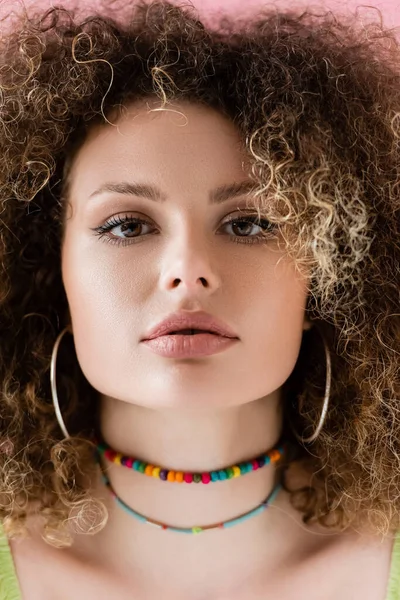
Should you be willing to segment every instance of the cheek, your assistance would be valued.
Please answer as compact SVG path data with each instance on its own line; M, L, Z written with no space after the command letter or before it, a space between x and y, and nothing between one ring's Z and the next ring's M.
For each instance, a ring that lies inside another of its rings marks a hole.
M129 255L129 248L119 251L110 252L107 242L87 242L78 235L72 233L66 236L62 252L62 271L63 281L69 303L72 320L86 323L87 328L93 320L99 327L118 318L119 311L130 310L132 316L132 306L138 306L146 291L148 284L148 271L145 261L131 261L127 264L126 255Z
M146 323L143 318L143 307L149 294L149 283L148 270L143 262L134 266L131 262L128 268L124 267L120 253L107 251L106 243L98 243L89 247L71 234L66 236L62 254L62 276L69 306L77 356L84 374L92 384L97 383L98 374L104 370L109 373L113 370L112 362L114 358L121 360L121 355L130 357Z
M299 354L303 333L304 315L307 297L307 291L306 282L297 275L292 264L282 261L268 276L261 279L263 285L258 285L253 299L249 298L251 307L248 307L249 315L249 323L247 331L251 360L254 370L260 373L268 373L268 379L275 389L281 386L290 375L296 363Z

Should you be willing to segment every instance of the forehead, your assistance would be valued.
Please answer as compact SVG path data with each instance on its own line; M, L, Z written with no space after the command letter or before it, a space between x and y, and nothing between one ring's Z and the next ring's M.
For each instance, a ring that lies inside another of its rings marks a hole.
M102 179L112 176L128 176L136 173L139 169L144 178L151 178L167 184L176 175L183 181L190 176L191 180L203 180L205 171L211 176L223 179L239 176L246 169L248 157L243 140L237 127L226 117L210 107L188 102L181 102L169 105L166 109L159 110L159 102L146 100L125 106L109 117L111 123L93 127L74 158L69 174L70 189L86 187L88 180L94 176L98 185Z

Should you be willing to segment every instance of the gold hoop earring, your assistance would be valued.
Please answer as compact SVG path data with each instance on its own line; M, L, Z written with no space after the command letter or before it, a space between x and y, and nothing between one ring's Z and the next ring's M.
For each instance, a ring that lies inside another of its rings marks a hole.
M64 434L67 439L71 437L65 425L61 412L59 404L56 382L56 368L57 356L60 343L65 333L68 332L72 334L72 330L69 324L58 336L55 342L52 353L50 368L50 376L51 390L52 400L55 411L56 417L59 425Z
M319 332L323 341L325 350L326 364L326 379L325 392L321 414L317 427L315 431L312 435L307 438L298 435L291 423L290 422L291 428L298 441L303 444L307 444L313 442L319 435L321 431L325 421L328 409L330 397L331 383L331 358L329 349L324 336L320 330Z

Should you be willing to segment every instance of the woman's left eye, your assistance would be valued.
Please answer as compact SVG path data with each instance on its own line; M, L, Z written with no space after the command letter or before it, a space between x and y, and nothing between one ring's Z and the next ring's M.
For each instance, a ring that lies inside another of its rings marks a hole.
M143 232L146 227L155 228L150 222L144 219L127 215L113 217L102 225L93 229L97 236L104 239L109 242L126 245L138 241L139 239L151 234L151 231ZM242 217L234 217L222 223L221 227L231 227L233 232L230 237L231 240L238 243L259 243L271 237L275 233L276 226L267 220L255 214ZM255 235L251 235L254 230L258 230Z
M232 231L237 231L233 234L232 241L239 243L259 243L268 239L273 235L276 229L276 226L266 219L261 218L256 214L254 215L250 215L246 217L237 217L223 223L223 226L228 226L232 227ZM258 234L247 236L246 234L250 233L254 228L258 228Z

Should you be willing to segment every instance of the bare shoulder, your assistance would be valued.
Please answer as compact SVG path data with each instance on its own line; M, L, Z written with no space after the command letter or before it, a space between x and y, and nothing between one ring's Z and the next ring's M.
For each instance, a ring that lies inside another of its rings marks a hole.
M122 600L132 600L136 597L131 594L127 596L125 591L121 588L120 583L88 557L78 555L70 548L57 548L50 545L43 540L39 534L33 531L31 537L17 540L10 540L11 551L23 600L108 600L113 597Z
M295 574L291 584L291 589L282 598L291 598L294 589L298 588L307 600L315 600L319 599L332 600L339 598L343 600L386 600L389 579L394 538L392 534L384 539L355 533L340 534L332 544L322 545L308 555L303 555L294 572Z
M387 600L387 592L392 562L392 555L395 538L394 534L383 536L364 533L351 529L344 532L337 532L325 528L321 525L315 524L307 528L302 522L301 514L297 514L292 546L293 550L279 567L275 583L269 586L270 591L275 593L282 600L288 600L295 597L299 600L355 600Z

